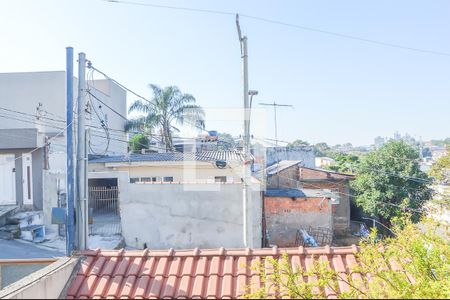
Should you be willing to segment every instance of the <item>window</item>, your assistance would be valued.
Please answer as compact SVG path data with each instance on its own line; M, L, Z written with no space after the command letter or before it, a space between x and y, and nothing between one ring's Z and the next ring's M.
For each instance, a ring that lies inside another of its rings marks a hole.
M163 181L166 182L173 182L173 177L163 177Z
M160 177L141 177L141 182L158 182L160 181Z
M130 183L136 183L140 182L140 178L130 178Z
M225 176L215 176L215 182L218 183L226 183L227 181L227 177Z

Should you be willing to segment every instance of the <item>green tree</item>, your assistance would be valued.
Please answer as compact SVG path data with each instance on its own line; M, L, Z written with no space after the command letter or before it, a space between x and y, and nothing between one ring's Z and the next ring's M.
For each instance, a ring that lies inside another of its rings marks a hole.
M328 151L329 153L330 148L327 143L323 142L319 142L321 143L316 143L314 146L314 153L315 155L320 157L323 156L328 156Z
M141 150L144 149L148 149L149 147L149 140L147 136L145 134L141 133L142 134L137 134L132 137L131 138L129 141L129 146L132 152L135 153L141 153Z
M380 217L382 221L388 224L391 218L399 215L404 211L421 209L426 200L430 199L431 195L431 191L428 186L430 180L426 174L420 170L418 162L419 155L417 150L402 140L392 141L387 143L377 150L368 154L362 158L356 168L357 174L356 178L352 183L352 187L356 193L356 204L362 208L365 212L373 216ZM413 215L417 218L418 214Z
M296 140L295 140L287 145L287 147L306 146L309 146L309 143L306 141L300 140L302 139L298 139Z
M227 133L219 133L218 136L218 140L217 142L218 146L218 150L232 150L236 149L236 143L234 139L231 134Z
M357 264L348 264L347 274L342 274L331 267L328 260L312 256L313 262L307 270L301 265L294 265L286 254L281 259L266 257L264 262L255 264L248 267L259 273L263 287L243 296L247 298L274 298L267 291L274 291L275 298L306 299L327 299L326 291L336 293L340 299L448 299L450 295L450 248L447 241L436 233L437 224L430 221L424 222L421 229L406 218L393 227L394 237L381 240L376 239L376 232L372 233L370 237L362 242L356 255ZM347 286L347 291L341 292L342 286ZM252 290L250 285L247 290Z
M354 173L356 168L359 161L359 157L355 155L338 152L331 155L335 162L334 164L328 166L324 166L324 168L330 170L338 172L347 173Z
M150 134L156 129L160 134L167 151L173 151L173 131L179 131L175 124L183 125L184 124L204 129L204 112L202 108L195 104L195 99L192 95L182 93L178 87L174 86L170 86L163 89L156 85L150 84L149 86L152 90L153 96L150 102L144 102L140 100L135 101L129 108L129 113L138 112L141 116L128 121L125 126L125 130L140 130Z
M429 175L433 177L440 182L446 183L450 182L450 153L448 150L445 156L439 158L432 166L429 172Z

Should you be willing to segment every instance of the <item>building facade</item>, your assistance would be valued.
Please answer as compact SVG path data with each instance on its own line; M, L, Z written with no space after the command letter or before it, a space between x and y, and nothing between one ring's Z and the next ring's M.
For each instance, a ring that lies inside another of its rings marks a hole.
M47 182L57 182L61 193L65 193L66 187L66 81L66 71L54 71L50 72L0 73L0 187L8 196L0 199L0 205L9 204L50 212L51 208L58 205L58 196L54 190L49 188ZM89 153L94 154L127 154L126 132L123 132L125 122L124 118L119 116L96 99L87 94L87 125L89 129ZM89 92L123 116L126 116L126 92L114 83L108 80L94 80L88 82ZM101 121L107 125L111 132L109 142ZM77 80L74 78L74 104L77 97ZM47 214L46 221L51 218Z

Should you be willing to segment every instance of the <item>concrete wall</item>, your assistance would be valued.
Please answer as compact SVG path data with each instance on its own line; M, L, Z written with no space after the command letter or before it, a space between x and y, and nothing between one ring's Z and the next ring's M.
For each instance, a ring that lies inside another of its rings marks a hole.
M265 211L266 233L267 241L269 245L276 245L280 247L294 247L295 245L297 231L301 228L318 227L333 228L331 206L327 199L319 198L299 198L277 197L265 197L264 201Z
M187 187L183 185L130 185L129 191L130 195L129 203L121 202L121 216L124 236L128 245L140 247L145 243L151 248L192 248L243 247L242 206L242 184L222 184L214 187L203 185L199 187ZM256 247L261 245L261 200L258 192L253 192L254 234L254 243ZM195 188L205 189L202 191L188 190Z
M302 161L301 165L304 166L314 168L315 166L315 157L314 152L312 147L306 146L299 146L297 147L270 147L266 148L266 166L269 166L279 161L284 160L300 160Z
M144 243L150 248L156 249L177 248L192 248L243 247L242 184L153 184L149 185L129 184L128 172L104 172L89 173L89 178L118 178L120 212L122 223L122 232L127 245L143 249ZM254 247L261 247L261 236L262 205L260 191L254 188L251 193L253 205L251 211L253 222L253 239Z
M43 148L37 150L32 153L32 173L33 195L33 208L39 210L43 208L43 152ZM23 187L22 160L21 158L17 159L19 157L24 153L27 153L34 149L0 149L0 154L14 154L16 159L15 161L16 189L16 204L22 206L23 204Z
M0 264L0 290L11 284L38 270L42 269L50 264L50 262L46 263L41 263L19 264Z
M0 293L0 298L9 299L56 299L60 297L65 298L64 291L68 282L72 277L74 270L78 265L78 259L74 258L62 258L57 261L29 275L1 290Z

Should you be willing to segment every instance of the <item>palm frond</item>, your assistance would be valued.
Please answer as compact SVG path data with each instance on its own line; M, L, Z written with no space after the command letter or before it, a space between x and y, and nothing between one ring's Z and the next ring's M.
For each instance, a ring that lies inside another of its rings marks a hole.
M135 130L136 131L143 131L145 128L146 121L146 117L140 117L138 118L132 119L127 121L124 128L125 131Z
M147 114L151 111L151 108L149 104L148 103L144 103L140 100L137 100L129 107L128 112L130 113L134 112L138 112L142 113Z

